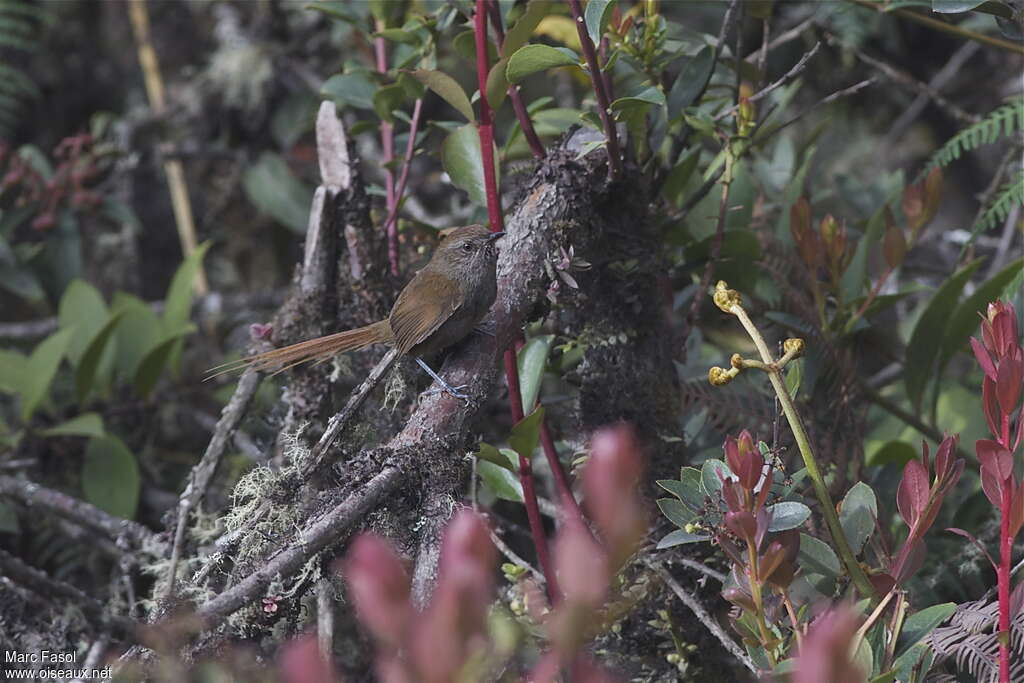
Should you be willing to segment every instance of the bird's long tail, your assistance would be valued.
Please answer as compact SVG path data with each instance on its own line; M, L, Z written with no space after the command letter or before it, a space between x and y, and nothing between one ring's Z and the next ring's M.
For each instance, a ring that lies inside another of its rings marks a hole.
M389 343L394 339L388 319L367 326L320 337L244 358L212 368L207 379L246 368L251 367L259 371L275 370L274 374L306 362L324 362L338 353L357 350L376 343Z

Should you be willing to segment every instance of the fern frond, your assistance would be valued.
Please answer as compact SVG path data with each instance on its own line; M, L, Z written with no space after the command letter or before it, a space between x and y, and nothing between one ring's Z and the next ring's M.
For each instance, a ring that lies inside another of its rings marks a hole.
M1024 171L1018 173L1017 177L1004 185L1000 189L971 230L971 241L979 232L989 230L994 226L1005 221L1011 210L1015 206L1024 204Z
M936 166L946 166L957 159L965 152L1013 135L1017 132L1024 130L1024 97L1020 97L996 109L980 121L959 132L948 141L932 156L919 175L918 180Z
M41 28L51 23L47 20L53 15L42 7L25 0L0 0L0 48L27 53L32 53L38 48ZM0 61L0 138L5 137L17 122L19 114L27 99L39 97L39 89L23 71Z

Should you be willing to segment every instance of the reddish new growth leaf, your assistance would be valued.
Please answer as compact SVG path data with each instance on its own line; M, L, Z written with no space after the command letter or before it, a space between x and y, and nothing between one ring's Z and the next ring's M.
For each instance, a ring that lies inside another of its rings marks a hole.
M933 524L946 494L959 480L965 464L963 460L952 458L958 443L958 436L947 436L940 445L936 453L934 480L930 482L930 471L929 450L926 443L922 444L922 461L912 460L906 464L897 493L897 508L910 529L906 540L890 566L890 573L896 584L900 584L912 576L923 563L926 549L922 538Z
M816 619L811 625L796 660L792 683L859 683L865 679L865 672L861 671L851 657L850 647L859 625L859 617L849 608L844 606L827 611Z
M284 645L280 654L278 666L283 683L341 683L342 679L334 670L332 664L320 654L315 635L308 634L291 641Z
M418 612L410 602L409 580L397 555L386 541L370 534L359 537L349 551L344 564L346 580L360 620L378 641L377 670L379 679L386 681L418 681L426 683L443 683L453 680L468 660L488 647L486 619L493 592L493 571L497 553L489 538L486 522L476 513L463 509L449 522L443 537L436 589L426 611Z

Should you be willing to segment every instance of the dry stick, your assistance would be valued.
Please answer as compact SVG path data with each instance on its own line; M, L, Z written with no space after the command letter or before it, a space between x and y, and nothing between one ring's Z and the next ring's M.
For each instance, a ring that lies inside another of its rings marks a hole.
M138 58L143 72L145 85L150 105L156 115L161 117L166 111L165 92L156 54L151 41L149 20L145 0L130 0L129 5L129 14L138 52ZM182 252L185 257L189 256L197 249L197 238L188 190L185 180L183 165L179 159L166 158L163 163ZM206 294L209 290L204 268L200 263L195 275L194 286L196 292L201 295Z
M550 555L537 501L531 461L520 454L519 459L519 475L523 489L524 501L536 552L547 581L548 596L553 605L561 596ZM504 223L494 166L493 149L493 129L492 112L485 95L480 100L480 113L479 134L488 212L492 231L504 231ZM477 0L474 20L477 76L480 93L486 93L486 80L489 73L487 43L487 0ZM515 350L513 346L504 351L503 360L509 392L510 408L514 422L519 423L524 417Z
M852 48L852 52L858 59L872 67L894 82L907 86L916 92L929 98L941 109L953 118L963 123L974 124L981 120L980 116L966 111L945 98L929 85L921 82L910 75L875 58L868 55L860 49ZM843 45L837 37L831 34L827 34L830 45L851 49L847 46Z
M215 626L232 613L257 598L277 576L289 576L300 568L312 557L338 539L361 521L385 496L399 487L403 481L402 474L397 466L387 466L362 487L326 514L303 528L299 533L296 542L276 555L266 560L261 567L226 591L200 605L196 614L207 628Z
M874 79L870 78L853 85L835 92L831 94L800 112L791 119L770 131L772 135L776 134L794 123L810 112L821 106L832 102L846 96L852 95L869 86L874 84Z
M215 472L217 467L231 440L233 433L245 415L252 400L261 382L261 374L252 368L248 368L242 375L230 400L224 408L215 428L214 433L201 459L192 469L188 484L180 496L178 504L178 516L164 596L165 599L173 596L177 577L177 568L180 558L186 528L191 512L203 497Z
M389 215L397 211L398 203L395 190L395 180L393 171L390 166L394 158L394 129L391 123L382 118L380 124L380 133L382 149L382 157L381 164L385 174L386 207ZM389 231L387 232L389 265L392 275L397 276L399 272L399 257L397 231ZM386 40L381 36L374 38L375 58L376 71L382 75L388 72ZM386 22L377 18L375 26L378 33L386 28Z
M537 580L542 585L545 581L544 575L513 551L497 534L492 528L487 531L491 540L501 553L515 565L520 568L531 573L535 580Z
M506 92L509 98L523 134L534 157L539 160L545 158L546 151L535 130L517 84L510 84ZM506 57L504 50L505 33L502 24L500 9L496 0L492 0L488 3L488 10L491 23L495 31L498 54L502 57Z
M41 486L35 483L0 474L0 496L19 502L31 508L43 508L87 529L97 532L115 541L122 537L129 539L138 547L151 543L159 544L157 536L148 529L138 523L113 516L86 502L58 491Z
M670 589L695 615L698 619L722 644L727 650L752 672L757 673L757 668L750 658L725 632L718 623L704 608L698 599L682 587L661 563L654 561L647 563L658 574Z
M607 143L607 150L609 161L609 177L613 180L618 180L622 175L622 162L615 124L611 117L610 102L595 47L589 35L584 19L580 0L569 0L570 9L575 22L582 49L590 74L598 105L598 113L603 125Z
M333 604L334 599L332 583L329 578L321 578L317 585L317 631L318 645L320 656L326 661L331 661L333 656L334 629L335 619Z
M130 634L136 624L131 620L109 613L102 603L70 584L50 578L45 572L30 566L15 556L0 548L0 574L14 582L28 589L47 602L58 599L69 602L79 609L87 619L100 625L112 628L123 634Z
M749 97L747 101L754 102L763 98L786 83L792 80L801 74L805 69L810 59L814 57L821 47L820 40L806 53L797 62L789 71L776 81ZM739 103L735 105L715 116L713 120L718 121L735 112L739 109Z
M399 262L398 257L397 219L402 197L404 193L415 148L415 144L422 108L423 98L418 98L415 102L410 123L409 136L403 158L403 164L396 190L396 198L393 206L390 210L384 225L384 230L387 235L389 254L389 261L397 267ZM392 274L398 275L397 271Z

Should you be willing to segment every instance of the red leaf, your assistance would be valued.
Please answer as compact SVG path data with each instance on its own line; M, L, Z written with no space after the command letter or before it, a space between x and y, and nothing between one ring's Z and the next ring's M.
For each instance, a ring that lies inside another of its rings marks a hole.
M1024 363L1018 358L1005 357L1000 361L996 383L997 396L1002 413L1007 415L1013 412L1020 397L1022 386L1024 382Z
M992 469L981 467L981 477L982 490L995 509L1001 509L1001 483Z
M999 411L998 400L996 396L996 382L986 376L983 380L982 391L983 412L991 433L996 436L1001 435L1001 430L1000 425L1002 416Z
M958 444L958 435L945 437L938 447L935 459L935 468L936 478L940 480L947 478L950 473L950 469L953 463L952 455Z
M911 460L906 464L897 494L897 504L899 512L909 526L913 527L927 504L929 493L928 474L923 464L916 460Z
M976 358L985 375L994 381L997 376L995 367L988 352L982 343L972 336L969 341Z
M926 553L926 547L924 543L921 539L914 539L912 543L901 552L900 561L895 569L895 574L894 579L897 584L901 584L914 575L923 565Z
M976 453L982 469L990 469L993 476L1000 482L1004 481L1013 474L1013 461L1010 452L998 442L988 439L984 439L976 441Z
M1012 540L1017 535L1024 523L1024 481L1020 485L1011 487L1011 500L1009 514L1009 535Z

